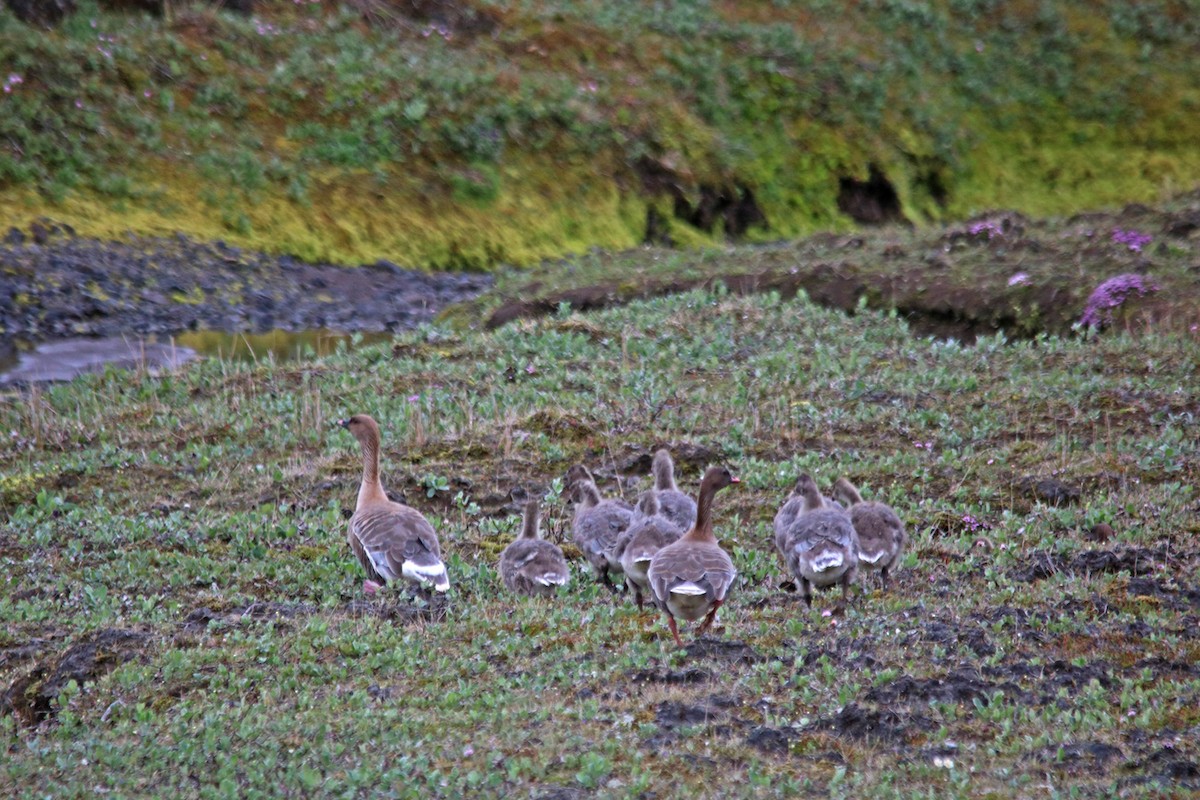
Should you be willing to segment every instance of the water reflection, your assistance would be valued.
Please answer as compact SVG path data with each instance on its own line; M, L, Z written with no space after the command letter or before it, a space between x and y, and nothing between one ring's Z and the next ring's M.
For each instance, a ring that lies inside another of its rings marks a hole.
M178 334L173 337L176 344L193 350L199 355L237 361L257 361L261 360L288 361L324 356L336 352L339 346L350 347L390 340L392 333L365 333L356 335L318 329L298 332L292 332L277 330L259 334L247 334L216 331L197 331Z
M70 380L82 373L103 371L107 365L127 369L144 369L173 368L196 357L209 357L238 361L292 361L332 354L342 347L347 348L389 340L392 334L386 333L346 334L325 330L311 330L299 332L274 331L260 334L246 334L215 331L199 331L167 336L62 339L35 345L19 342L0 342L0 385L23 384Z

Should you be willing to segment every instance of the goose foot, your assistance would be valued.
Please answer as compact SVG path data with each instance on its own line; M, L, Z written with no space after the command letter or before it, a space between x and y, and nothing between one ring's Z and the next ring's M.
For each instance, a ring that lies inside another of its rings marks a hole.
M383 585L369 579L365 579L363 583L363 590L364 594L371 596L376 594L382 587Z
M711 626L715 618L718 609L724 601L716 600L702 623L698 628L696 632L698 637L699 636L706 632Z
M668 614L668 623L669 627L677 645L680 649L684 649L684 645L679 635L677 626L674 617Z

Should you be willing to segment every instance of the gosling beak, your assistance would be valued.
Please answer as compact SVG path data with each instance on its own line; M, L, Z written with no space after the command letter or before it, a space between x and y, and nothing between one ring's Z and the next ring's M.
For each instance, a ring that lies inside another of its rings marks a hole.
M732 476L731 479L731 483L735 484L740 483L740 479L736 476Z
M350 418L345 419L337 420L337 424L342 427L348 429L350 424Z

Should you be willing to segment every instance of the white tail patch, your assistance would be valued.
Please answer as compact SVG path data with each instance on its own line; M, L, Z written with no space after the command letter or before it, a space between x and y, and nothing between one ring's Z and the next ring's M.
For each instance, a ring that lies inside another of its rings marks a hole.
M822 572L839 567L844 563L844 555L838 552L832 553L825 553L813 559L812 563L814 571L818 572Z
M886 555L882 551L870 554L860 551L859 556L859 561L870 564L874 564L881 560Z
M564 575L553 573L546 573L539 576L535 576L534 580L544 586L563 586L568 578Z
M419 565L412 561L405 561L402 566L402 574L408 579L422 584L427 583L432 584L434 589L439 592L446 592L449 587L448 577L445 566L440 562L433 565Z
M700 586L692 582L687 582L671 588L669 593L690 596L698 596L707 594L707 590Z
M643 557L639 557L633 560L633 564L638 565L645 565L642 570L648 569L649 564L651 563L652 557L650 556Z

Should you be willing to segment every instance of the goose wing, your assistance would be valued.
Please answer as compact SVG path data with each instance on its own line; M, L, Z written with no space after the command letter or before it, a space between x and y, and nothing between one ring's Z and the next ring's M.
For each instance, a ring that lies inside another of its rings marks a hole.
M657 601L664 604L672 591L699 594L702 589L710 601L723 600L736 575L736 571L728 554L719 545L682 540L662 548L652 559L648 574L652 591Z
M356 511L350 521L348 535L352 548L369 575L390 582L404 577L414 581L432 583L440 592L449 586L436 532L421 513L410 507L389 502L369 505Z

